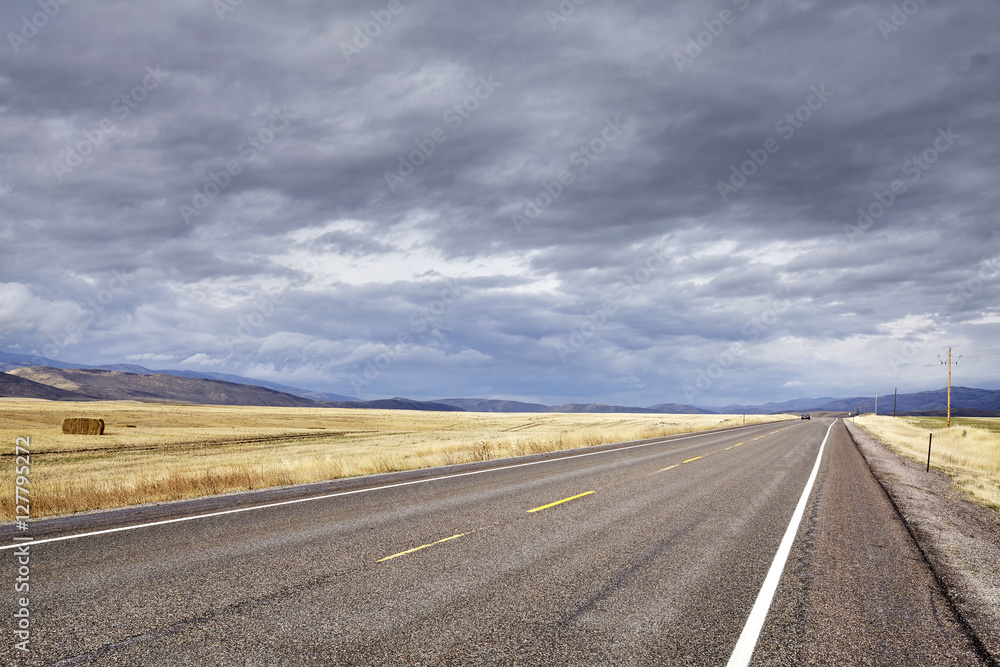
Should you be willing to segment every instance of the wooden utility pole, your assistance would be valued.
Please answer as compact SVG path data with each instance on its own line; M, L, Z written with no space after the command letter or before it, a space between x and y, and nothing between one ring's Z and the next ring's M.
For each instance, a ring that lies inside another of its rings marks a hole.
M950 427L951 411L951 387L952 365L958 365L962 360L961 354L956 362L952 362L952 348L949 346L947 361L939 361L942 365L946 364L948 368L947 406L947 420L946 427ZM940 354L938 358L940 359Z
M894 399L893 416L895 419L896 415L896 408L897 402L898 388L894 388Z

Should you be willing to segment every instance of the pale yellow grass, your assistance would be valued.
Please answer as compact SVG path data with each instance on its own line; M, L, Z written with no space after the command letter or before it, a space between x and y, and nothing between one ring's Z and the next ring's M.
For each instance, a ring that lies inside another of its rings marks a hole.
M88 403L7 400L0 403L0 439L7 481L0 485L0 511L5 521L14 514L14 445L16 437L31 437L30 514L35 517L377 473L462 463L654 437L738 425L743 417L718 415L579 414L515 414L146 404L127 401ZM64 416L103 418L107 425L104 436L63 435L60 426ZM747 424L788 419L788 415L747 416Z
M1000 419L983 419L980 427L974 426L979 420L963 420L961 424L945 428L943 418L939 423L932 423L926 418L918 418L865 415L857 418L857 423L889 445L893 449L917 462L926 463L927 457L929 426L933 427L931 454L931 466L942 470L952 478L956 486L977 501L1000 511L1000 433L997 429Z

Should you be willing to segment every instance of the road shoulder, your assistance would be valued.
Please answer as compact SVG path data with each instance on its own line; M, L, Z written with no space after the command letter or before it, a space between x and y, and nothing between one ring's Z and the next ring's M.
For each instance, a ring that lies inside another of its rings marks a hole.
M818 665L984 665L984 660L889 498L874 477L844 426L838 423L831 429L819 474L805 515L754 656L754 664L779 665L813 664Z
M994 664L1000 663L1000 514L970 501L959 491L954 489L949 478L939 471L925 472L925 467L892 452L887 445L856 425L845 421L852 437L872 473L886 491L948 595L982 649L992 658Z

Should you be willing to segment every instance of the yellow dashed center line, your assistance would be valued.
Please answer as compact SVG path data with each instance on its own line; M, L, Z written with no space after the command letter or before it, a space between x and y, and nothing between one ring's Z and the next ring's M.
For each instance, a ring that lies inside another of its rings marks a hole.
M383 562L421 550L426 548L452 540L469 534L468 532L451 536L428 544L426 544L400 552L380 559L375 562Z
M376 562L381 563L459 538L476 531L470 531L470 532L457 534L426 544L415 547L380 559ZM553 507L580 498L593 494L595 491L588 491L583 493L569 497L528 510L529 514ZM661 469L657 472L667 471L677 467L682 464L675 464ZM698 456L683 461L684 464L699 460L703 456ZM740 442L724 449L724 451L746 444L744 442ZM773 434L786 429L779 429L771 433ZM765 434L754 439L760 439L766 437Z
M594 493L594 491L589 491L584 493L583 493L560 500L541 506L528 510L528 513L532 513L556 506L563 503L579 498L589 495Z

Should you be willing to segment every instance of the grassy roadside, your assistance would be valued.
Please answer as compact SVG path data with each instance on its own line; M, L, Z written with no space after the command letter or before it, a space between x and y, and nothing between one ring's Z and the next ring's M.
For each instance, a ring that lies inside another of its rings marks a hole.
M14 518L14 439L27 435L31 440L31 517L38 517L354 476L494 459L740 425L742 416L632 414L480 413L150 404L127 401L76 403L8 399L0 401L0 441L7 443L0 451L6 483L0 485L0 520ZM104 436L62 435L61 419L72 416L103 418L107 424ZM759 415L745 418L748 424L789 419L789 415Z
M857 418L857 423L901 454L920 463L926 463L929 431L933 431L931 466L942 470L951 477L956 487L969 495L972 499L1000 512L1000 418L953 418L951 428L945 428L946 419L941 417L897 417L866 415Z

